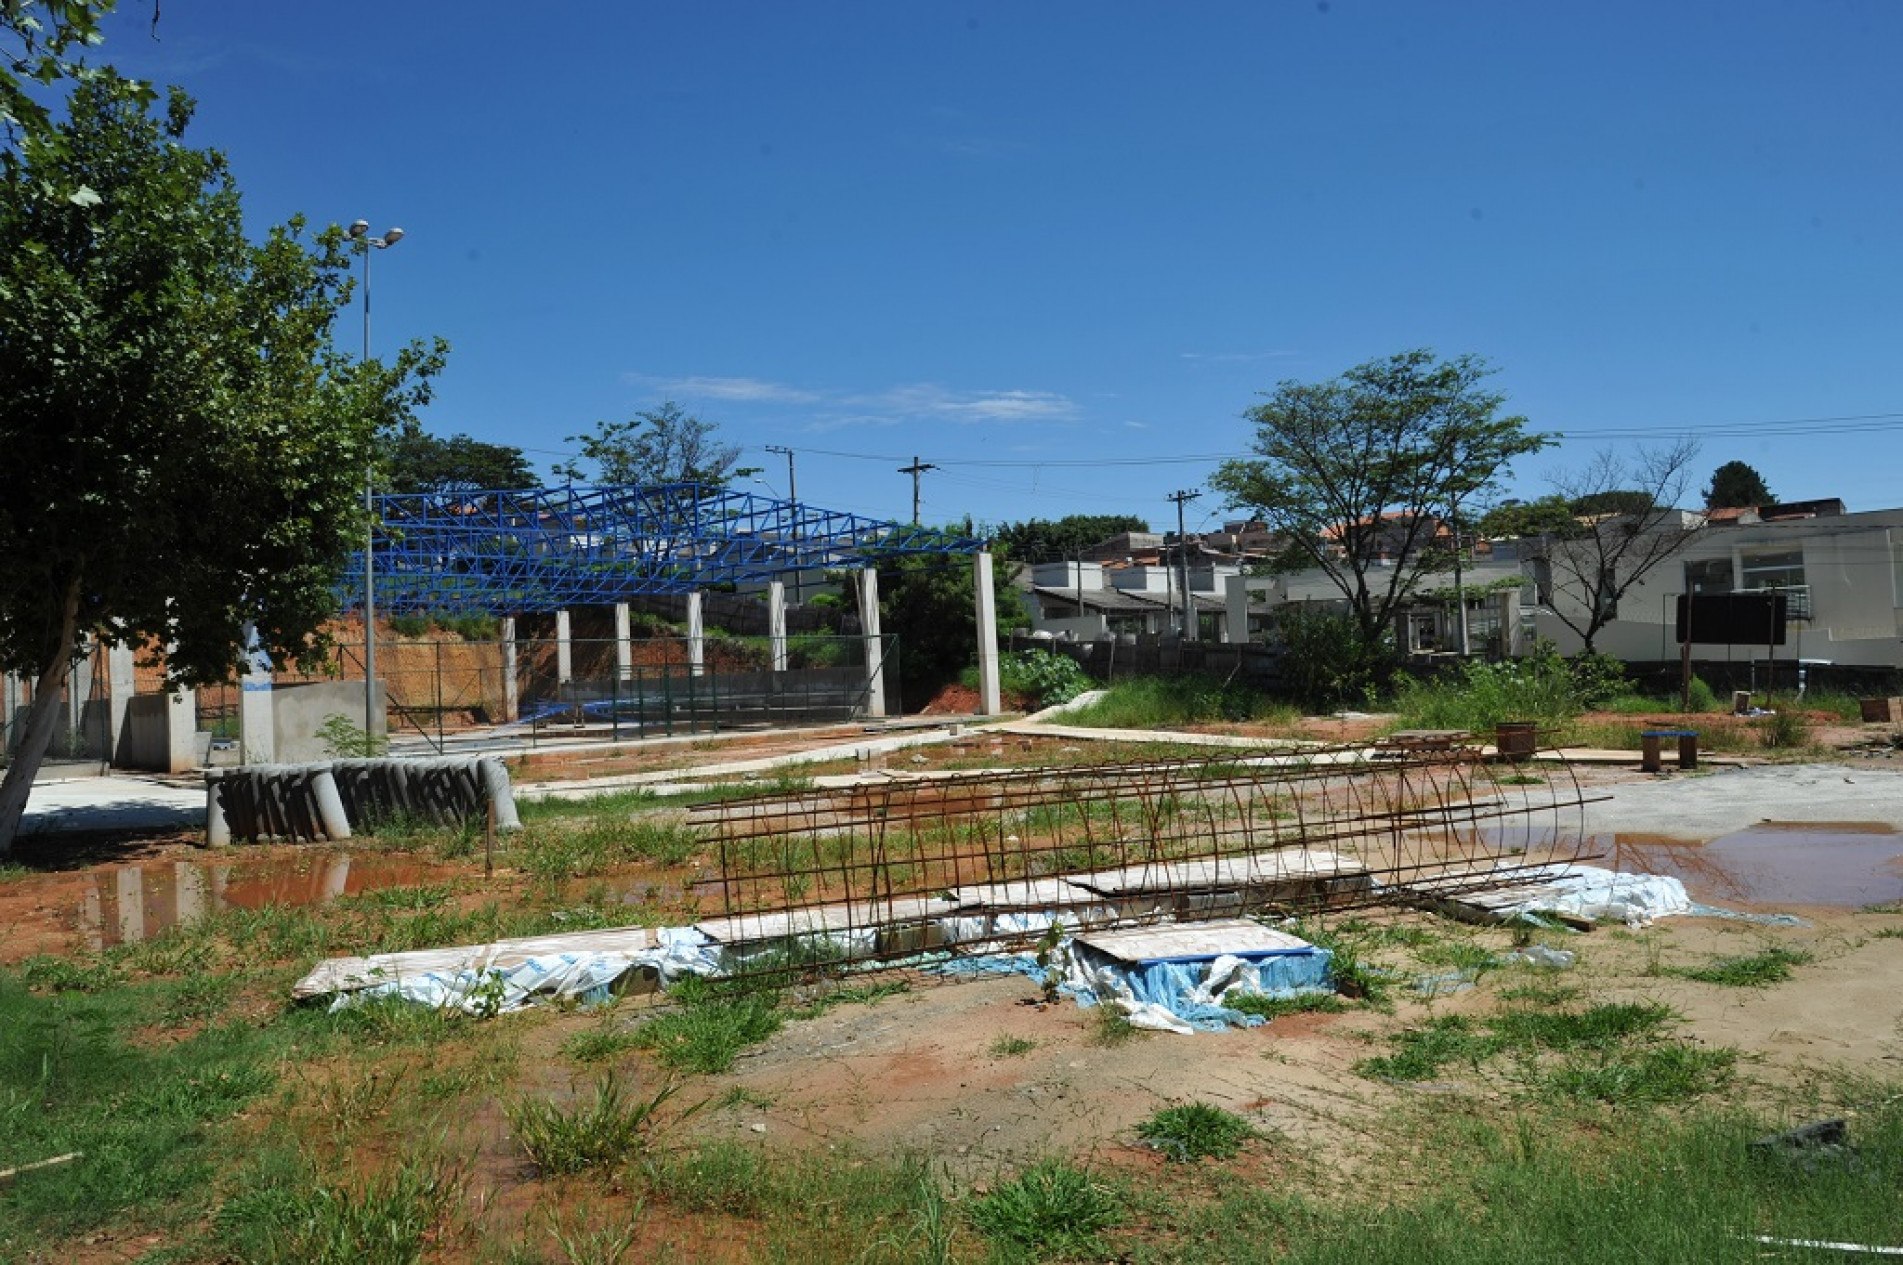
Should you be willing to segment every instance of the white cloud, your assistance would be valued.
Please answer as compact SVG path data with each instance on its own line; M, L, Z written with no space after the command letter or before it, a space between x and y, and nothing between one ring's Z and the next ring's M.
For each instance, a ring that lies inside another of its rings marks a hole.
M693 376L673 379L640 378L669 394L694 398L741 402L817 402L821 397L813 392L774 382L746 377Z
M989 424L1026 425L1072 422L1081 415L1078 403L1060 392L1024 389L956 390L937 383L912 383L871 391L808 389L752 377L692 376L671 378L630 372L625 379L662 395L688 401L806 406L811 430L824 431L856 426L889 426L922 420L961 425Z
M1187 351L1179 353L1182 359L1200 363L1248 363L1274 359L1283 359L1297 357L1300 352L1284 349L1273 349L1251 352L1201 352Z
M874 414L889 414L895 417L930 417L960 423L1000 422L1005 423L1072 421L1079 412L1074 400L1057 392L1017 390L958 392L937 384L924 383L895 387L882 392L853 398L850 402Z

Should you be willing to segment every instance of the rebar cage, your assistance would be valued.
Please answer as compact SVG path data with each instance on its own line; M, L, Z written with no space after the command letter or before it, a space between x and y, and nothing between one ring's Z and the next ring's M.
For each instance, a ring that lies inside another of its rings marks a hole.
M1585 794L1572 767L1556 758L1534 766L1488 760L1476 749L1381 751L1357 746L1302 746L1159 760L920 775L844 788L766 794L697 807L690 816L718 854L719 874L696 885L716 897L720 914L698 925L723 946L736 977L791 972L850 962L864 966L905 960L927 951L992 952L1034 943L1059 923L1067 933L1111 926L1438 901L1524 882L1547 866L1582 859Z

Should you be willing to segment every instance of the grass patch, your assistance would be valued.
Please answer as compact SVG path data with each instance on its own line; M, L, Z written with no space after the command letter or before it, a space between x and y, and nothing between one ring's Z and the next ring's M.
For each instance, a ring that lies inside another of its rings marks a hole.
M1603 1051L1571 1057L1543 1075L1541 1083L1546 1092L1565 1098L1600 1101L1619 1106L1659 1105L1683 1102L1723 1088L1730 1082L1738 1056L1736 1051L1726 1048L1707 1049L1673 1041L1634 1050L1619 1050L1610 1057Z
M1020 1036L1004 1035L994 1039L987 1049L987 1053L994 1058L1016 1057L1027 1054L1039 1045L1035 1039Z
M1268 1020L1296 1014L1313 1013L1341 1013L1348 1009L1347 1005L1338 994L1323 992L1309 992L1286 996L1231 992L1223 995L1222 1004L1231 1009Z
M644 1150L658 1110L678 1091L672 1083L646 1099L629 1099L624 1095L617 1077L610 1072L595 1083L593 1100L562 1107L542 1098L523 1098L504 1104L514 1137L528 1158L544 1173L558 1174L579 1172L593 1167L618 1165Z
M1404 1030L1390 1038L1394 1053L1363 1060L1356 1065L1357 1072L1370 1078L1406 1082L1420 1082L1432 1079L1450 1064L1465 1063L1474 1068L1506 1047L1506 1038L1485 1031L1463 1016L1441 1016L1421 1028Z
M1118 1007L1108 1002L1102 1002L1090 1010L1088 1038L1092 1044L1108 1048L1121 1046L1143 1035L1143 1030L1136 1027Z
M1754 954L1713 958L1703 966L1683 968L1660 968L1659 973L1705 983L1735 987L1763 987L1789 980L1793 967L1806 965L1814 959L1808 951L1787 949L1781 946L1772 946Z
M354 1189L317 1182L310 1173L283 1162L252 1173L237 1195L220 1208L214 1220L213 1238L229 1257L253 1265L413 1265L421 1260L434 1231L461 1190L461 1176L437 1163L412 1159Z
M1227 1159L1237 1155L1245 1142L1257 1136L1257 1130L1241 1117L1208 1103L1192 1102L1161 1109L1136 1127L1137 1136L1172 1161L1189 1162L1206 1158Z
M1297 923L1292 930L1297 937L1330 953L1329 979L1338 994L1379 1006L1387 1004L1393 981L1388 972L1365 959L1363 953L1369 942L1390 936L1405 937L1415 933L1417 929L1398 927L1369 928L1368 924L1350 920L1333 929L1321 923ZM1396 942L1411 943L1426 942L1402 939Z
M696 982L683 981L675 992L682 1006L675 1012L658 1016L634 1031L635 1045L653 1052L664 1065L678 1070L708 1075L726 1072L744 1048L765 1041L781 1029L785 1018L774 997L766 994L728 995Z
M1656 1003L1618 1003L1595 1006L1582 1011L1531 1009L1509 1011L1490 1020L1491 1030L1512 1042L1533 1044L1548 1050L1569 1050L1580 1046L1603 1047L1634 1038L1650 1036L1679 1018L1670 1007Z
M562 1054L579 1062L590 1063L610 1061L626 1051L637 1047L637 1036L635 1030L605 1025L575 1034L564 1041L561 1047Z
M1105 1253L1100 1233L1121 1223L1121 1207L1113 1192L1082 1170L1055 1159L1032 1166L1010 1182L966 1205L970 1223L989 1239L1043 1255L1100 1257Z
M871 1004L889 997L905 994L911 991L910 984L902 980L887 980L864 985L840 986L830 990L789 1013L789 1018L804 1019L818 1017L839 1006L853 1004Z
M1131 678L1109 686L1102 697L1066 715L1066 723L1109 728L1165 728L1176 725L1211 722L1260 723L1294 726L1301 718L1300 710L1246 685L1197 676Z

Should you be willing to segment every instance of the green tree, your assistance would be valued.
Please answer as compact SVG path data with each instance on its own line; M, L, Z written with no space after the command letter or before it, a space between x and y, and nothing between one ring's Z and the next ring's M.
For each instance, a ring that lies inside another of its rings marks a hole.
M657 409L644 411L625 421L601 421L591 433L567 436L568 442L580 446L580 457L552 466L555 475L605 485L653 485L687 483L722 487L734 479L758 472L756 468L738 468L740 446L718 442L716 425L686 412L670 399Z
M1010 557L1021 562L1063 561L1073 559L1093 546L1122 533L1149 531L1149 523L1142 518L1126 515L1071 515L1055 520L1034 519L1001 525L993 534L994 544L1007 551Z
M428 434L415 424L379 439L379 454L384 471L383 485L394 493L414 493L446 487L468 490L518 490L542 486L520 448L478 441L462 433L443 438Z
M1753 508L1776 503L1775 498L1759 472L1743 461L1732 460L1716 468L1703 494L1706 508Z
M1493 489L1513 458L1545 447L1549 437L1528 431L1525 417L1501 414L1504 397L1482 386L1492 369L1473 355L1439 362L1430 350L1414 350L1357 366L1321 384L1283 381L1265 403L1244 414L1256 426L1255 459L1228 461L1210 479L1232 506L1258 516L1287 545L1276 569L1320 568L1349 601L1357 646L1370 662L1385 654L1389 626L1422 574L1438 568L1447 558L1439 543L1443 526Z
M1507 500L1487 510L1477 524L1477 532L1482 539L1530 537L1566 532L1573 526L1574 512L1564 497L1553 493L1531 501Z
M254 245L245 235L238 192L222 155L183 144L192 103L175 91L162 117L153 117L142 88L100 71L75 88L64 120L0 157L0 440L9 482L0 502L0 669L30 675L36 686L17 757L0 786L0 852L14 839L29 786L52 737L60 691L89 635L103 642L163 647L171 680L190 684L230 679L253 627L258 648L276 659L315 659L314 630L335 610L335 580L363 528L360 479L379 427L396 424L424 399L445 347L410 347L391 364L353 362L332 349L330 327L351 288L342 232L333 228L310 239L295 219Z
M115 0L0 0L0 123L11 135L20 131L43 132L51 125L46 107L33 96L28 84L51 85L76 70L67 53L72 49L89 47L100 42L99 21L115 8Z

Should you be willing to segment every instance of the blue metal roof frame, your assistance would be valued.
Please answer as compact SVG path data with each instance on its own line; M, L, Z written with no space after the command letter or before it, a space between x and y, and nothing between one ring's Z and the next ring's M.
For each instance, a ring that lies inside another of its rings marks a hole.
M425 493L380 495L374 549L377 607L383 611L435 610L502 615L617 602L640 595L681 593L721 583L769 580L789 572L816 569L858 569L881 557L912 554L961 555L984 549L984 541L717 486L680 483L667 485L577 486L509 491L447 488ZM337 588L343 610L362 606L363 555L358 551Z

